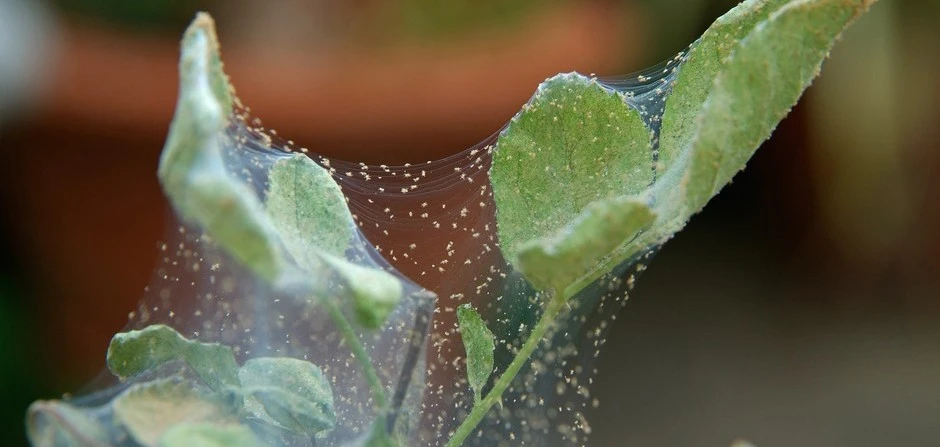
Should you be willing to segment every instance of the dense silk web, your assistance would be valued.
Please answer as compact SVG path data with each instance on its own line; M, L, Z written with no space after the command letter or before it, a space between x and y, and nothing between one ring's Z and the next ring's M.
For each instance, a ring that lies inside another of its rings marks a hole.
M443 445L470 410L474 397L466 379L464 349L457 331L455 309L468 302L481 313L496 339L494 379L506 368L543 310L539 294L501 256L489 171L502 129L473 147L446 158L394 166L368 164L328 158L280 137L250 116L248 108L238 106L223 137L223 155L227 174L250 186L263 199L272 165L293 153L303 153L328 170L340 186L358 229L345 257L355 264L391 271L405 284L405 296L379 331L358 330L393 401L389 425L411 445ZM175 223L159 248L160 262L125 331L160 323L171 326L187 338L232 346L240 363L254 357L275 356L305 359L322 368L334 389L337 424L327 434L313 438L282 434L273 439L285 445L347 445L362 442L377 417L365 378L336 326L309 290L276 289L257 277L215 245L199 228ZM599 400L590 392L596 357L635 280L656 247L626 261L573 298L566 314L524 369L467 443L474 445L584 445L591 430L585 415ZM630 76L597 79L601 86L622 95L626 103L640 113L651 134L650 169L656 172L659 126L665 102L683 53L668 61ZM93 392L71 402L103 421L108 416L111 399L135 382L122 383L112 379L96 382ZM334 277L327 288L346 314L351 314L348 284ZM182 366L170 366L139 380L178 373Z
M438 294L439 299L430 337L422 442L442 443L470 409L472 393L466 381L454 311L460 304L469 303L481 311L497 337L496 376L506 367L542 311L537 293L502 257L499 250L494 202L488 174L499 135L505 127L479 144L445 159L394 166L370 165L314 156L323 166L328 168L343 189L359 227L376 249L402 272ZM655 248L650 250L620 266L580 294L572 303L570 314L504 398L502 408L492 413L476 442L483 446L505 441L541 444L550 440L563 440L580 445L591 430L584 415L587 406L596 406L598 401L589 391L594 362L607 330L625 301L636 275ZM627 103L638 111L651 130L653 149L650 155L651 170L656 171L659 124L676 69L683 54L634 75L598 79L603 86L623 94Z

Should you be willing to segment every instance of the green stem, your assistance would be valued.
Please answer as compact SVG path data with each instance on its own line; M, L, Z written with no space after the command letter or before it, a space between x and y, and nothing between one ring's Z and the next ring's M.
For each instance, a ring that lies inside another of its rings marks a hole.
M508 367L495 383L492 389L481 401L476 403L468 416L460 425L447 443L447 447L459 447L463 442L473 431L492 407L501 400L502 394L529 359L542 341L546 333L552 326L557 316L564 306L566 300L562 297L551 294L549 298L549 303L545 311Z
M384 388L371 361L371 358L360 341L352 326L339 307L330 299L323 300L329 311L330 316L339 329L344 340L347 344L363 370L368 385L372 393L375 403L382 415L388 410L388 401L387 401Z

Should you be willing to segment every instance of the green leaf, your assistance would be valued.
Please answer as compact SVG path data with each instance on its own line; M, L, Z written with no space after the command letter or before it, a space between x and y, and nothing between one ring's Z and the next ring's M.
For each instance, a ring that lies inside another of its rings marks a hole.
M239 377L243 386L244 393L250 397L245 401L246 408L255 418L300 434L312 435L333 428L336 418L333 406L333 394L329 383L321 370L310 362L291 358L254 358L246 362L239 371Z
M457 314L459 329L466 353L467 374L469 383L474 392L476 403L482 399L482 391L494 369L494 336L480 316L468 303L457 307Z
M626 239L592 242L591 226L570 227L575 220L592 221L591 216L580 216L591 202L642 193L653 180L651 134L637 111L628 105L622 95L602 86L592 79L576 74L562 74L549 79L541 85L534 96L499 137L490 173L497 210L497 218L501 249L511 263L522 271L528 280L541 289L566 288L565 280L545 278L542 262L525 262L520 259L521 252L531 253L535 246L544 244L541 250L549 254L566 236L581 239L577 244L609 249L571 264L560 264L554 269L566 271L567 281L590 274L605 263L603 258L616 252ZM625 228L619 233L632 235L643 228ZM603 202L593 212L602 212Z
M158 323L142 329L117 334L112 338L107 355L107 364L110 371L123 380L134 377L172 361L183 361L213 390L221 390L227 386L238 386L238 367L231 348L217 343L204 343L188 340L172 328Z
M623 101L603 101L616 95L588 79L572 74L547 80L499 138L491 172L502 251L509 262L537 288L556 291L563 299L570 297L621 262L672 237L740 169L790 109L815 76L839 33L874 2L870 0L752 0L743 2L716 21L684 57L665 105L657 163L653 167L650 146L639 143L641 133L650 131Z
M397 278L384 270L356 265L342 258L354 234L354 223L342 192L327 171L305 156L298 154L276 162L269 176L269 185L265 206L292 257L308 272L319 272L332 271L341 277L352 293L357 320L362 326L373 329L380 328L403 295L403 286Z
M159 447L261 447L265 445L248 427L241 425L220 425L201 423L182 423L171 428L160 438Z
M521 244L518 256L519 267L533 283L548 285L550 289L561 291L563 296L570 297L597 277L590 274L585 276L584 272L606 272L643 247L636 247L629 243L653 223L655 216L647 205L630 198L620 197L593 202L587 205L582 213L567 227L555 235Z
M268 174L268 185L263 201L254 190L228 170L222 158L222 145L231 143L224 132L232 115L232 92L222 68L213 24L207 15L200 14L184 35L180 68L180 91L176 111L161 158L159 174L164 190L178 214L185 220L201 227L210 238L238 261L263 278L276 285L291 284L300 281L322 295L327 295L328 273L336 273L352 289L359 323L372 329L381 326L390 311L401 298L403 287L394 276L382 270L353 265L343 258L355 234L355 225L341 190L328 172L304 155L296 154L277 160Z
M307 271L314 271L323 265L319 257L324 253L336 256L343 256L351 241L354 231L353 219L346 205L345 197L329 172L301 153L277 160L269 172L265 206L287 250L297 263Z
M356 321L365 328L376 329L382 326L403 295L403 285L399 279L387 272L374 268L360 266L349 262L343 259L330 256L324 256L324 260L344 279L353 296Z
M107 430L86 410L71 405L61 401L37 401L30 406L27 415L27 435L31 445L57 447L71 447L75 446L90 447L103 447L111 444Z
M275 280L284 270L283 256L274 230L263 214L261 204L249 187L227 173L222 160L221 147L233 102L231 88L221 66L218 43L212 21L207 14L199 14L184 34L180 64L180 89L175 113L161 157L158 173L165 192L177 213L187 221L197 223L219 244L235 258L266 279Z
M698 116L699 128L690 144L691 168L688 175L687 207L696 210L730 181L796 103L803 92L818 74L822 63L841 32L871 4L872 0L804 0L791 2L774 12L742 40L724 63Z
M124 427L137 443L147 446L154 446L168 430L179 424L200 422L219 425L234 424L238 422L229 408L210 396L198 390L193 382L172 380L159 380L152 382L135 385L124 392L113 401L113 408L115 420Z
M683 151L695 135L697 126L697 117L714 84L716 78L725 60L737 46L738 42L748 34L756 25L789 0L745 0L716 20L692 46L684 58L678 73L671 93L666 102L661 133L658 170L663 171L673 164L681 156Z

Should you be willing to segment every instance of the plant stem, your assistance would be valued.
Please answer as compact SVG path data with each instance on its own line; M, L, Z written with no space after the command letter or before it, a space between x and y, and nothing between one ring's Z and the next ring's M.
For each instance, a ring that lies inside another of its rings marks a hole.
M480 402L476 402L467 418L462 422L446 445L448 447L455 447L460 446L482 420L493 405L500 402L502 394L522 368L528 361L532 354L542 341L546 333L552 326L557 316L565 304L565 299L561 296L549 294L549 303L545 311L510 364L496 382L491 390Z
M359 363L380 413L384 414L388 408L388 401L387 401L384 388L371 361L371 358L360 341L352 326L339 307L330 299L326 299L325 302L331 318L339 329L344 340L348 345L354 356Z

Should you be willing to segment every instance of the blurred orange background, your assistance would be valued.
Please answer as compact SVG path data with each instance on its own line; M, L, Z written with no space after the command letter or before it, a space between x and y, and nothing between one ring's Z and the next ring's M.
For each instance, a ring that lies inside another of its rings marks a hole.
M280 135L322 154L355 161L397 163L428 160L459 152L493 133L518 110L541 80L563 70L614 76L645 68L682 50L734 2L695 0L513 1L505 0L433 2L429 0L285 1L280 2L67 0L49 2L0 0L0 209L3 215L0 237L0 386L5 398L0 413L2 445L24 445L23 414L30 401L77 389L101 370L108 339L123 326L147 282L169 214L155 176L157 161L176 100L177 41L197 9L216 16L227 69L242 101ZM817 82L735 181L658 254L609 337L592 392L604 398L592 418L594 445L725 445L742 436L759 446L924 445L940 441L940 125L940 28L940 2L933 0L877 3L838 43Z

